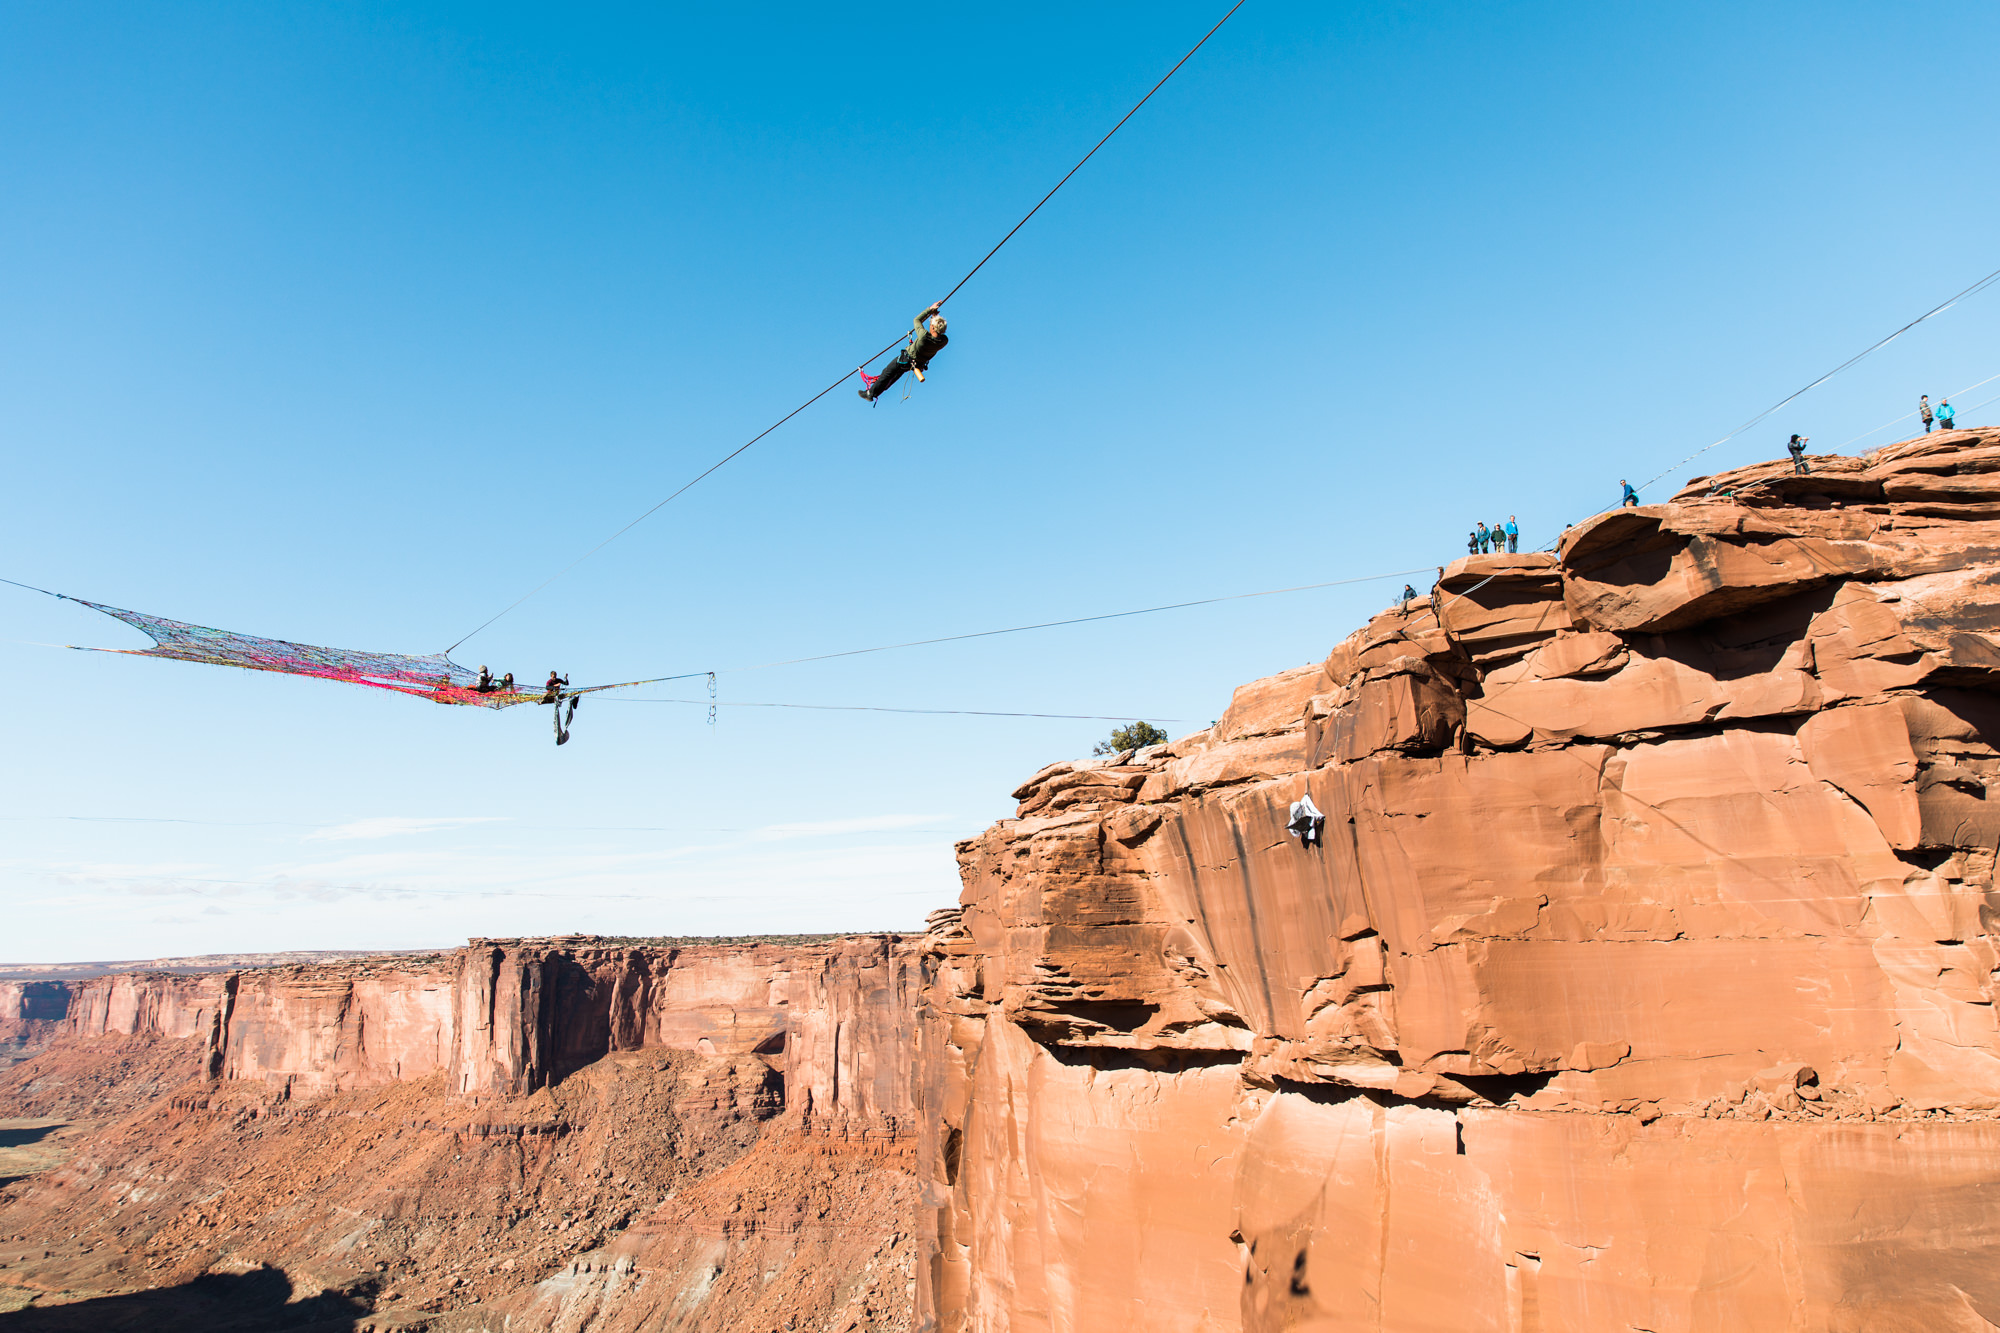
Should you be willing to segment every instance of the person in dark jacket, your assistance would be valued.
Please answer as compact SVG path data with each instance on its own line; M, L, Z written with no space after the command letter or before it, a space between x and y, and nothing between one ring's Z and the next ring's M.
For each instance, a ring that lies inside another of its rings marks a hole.
M925 372L934 356L948 344L946 319L939 313L941 303L933 303L913 319L913 336L909 344L887 363L880 374L871 377L863 368L857 368L864 381L864 387L858 391L860 397L872 403L906 373L914 373L919 382L924 382Z
M1469 532L1468 537L1468 554L1479 554L1479 541L1477 532Z
M1787 447L1794 465L1795 474L1807 474L1810 470L1805 461L1805 446L1810 439L1795 433L1790 438Z

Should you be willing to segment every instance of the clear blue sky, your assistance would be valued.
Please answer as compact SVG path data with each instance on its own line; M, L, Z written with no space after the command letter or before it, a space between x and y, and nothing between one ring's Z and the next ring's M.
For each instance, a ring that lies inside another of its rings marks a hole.
M466 645L460 661L587 682L696 670L1440 563L1462 553L1466 527L1515 514L1533 546L1995 267L1994 107L1976 74L2000 17L1987 5L1322 5L1253 0L951 304L952 342L928 384L867 410L845 387ZM436 652L879 346L954 282L1221 12L1220 3L901 9L452 6L10 4L0 24L0 450L8 461L0 576L207 625L359 649ZM486 714L313 681L31 646L32 642L140 646L134 631L73 606L0 587L0 657L16 690L0 787L4 962L279 948L421 946L519 932L718 933L914 927L957 894L950 844L1012 810L1006 792L1045 761L1085 754L1109 723L722 708L591 700L558 751L543 708ZM1402 580L720 678L721 700L1109 714L1206 725L1237 683L1316 658L1400 588ZM1945 314L1671 480L1776 454L1794 429L1828 448L2000 370L2000 290Z

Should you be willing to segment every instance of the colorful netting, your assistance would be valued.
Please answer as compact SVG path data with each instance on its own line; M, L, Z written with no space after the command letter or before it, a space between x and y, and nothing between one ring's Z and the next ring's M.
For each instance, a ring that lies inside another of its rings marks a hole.
M149 649L96 649L191 662L288 673L396 691L440 703L495 708L540 701L541 691L517 689L510 693L477 691L477 674L439 654L419 656L365 652L292 643L195 625L74 598L69 598L134 626L153 639L156 646Z

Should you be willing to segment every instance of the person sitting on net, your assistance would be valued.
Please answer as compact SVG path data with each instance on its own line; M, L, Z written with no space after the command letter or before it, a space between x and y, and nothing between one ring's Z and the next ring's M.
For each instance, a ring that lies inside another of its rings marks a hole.
M473 687L476 692L485 693L494 692L494 679L487 666L480 665L477 679Z
M553 668L545 684L544 695L540 701L545 704L557 702L560 696L560 691L569 684L567 677L559 675Z
M515 693L515 675L510 671L503 676L499 683L499 692L510 694Z
M934 356L948 344L946 319L939 313L941 302L930 305L913 320L913 336L909 344L888 363L879 375L871 376L862 368L856 368L865 384L857 393L866 401L873 402L907 372L915 374L920 383L925 379L924 372Z

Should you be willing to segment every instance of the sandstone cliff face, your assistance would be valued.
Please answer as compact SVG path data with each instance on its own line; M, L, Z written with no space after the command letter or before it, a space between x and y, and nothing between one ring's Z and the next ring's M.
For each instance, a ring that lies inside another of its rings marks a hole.
M909 1329L917 1194L910 1095L919 945L891 935L804 945L661 946L578 939L475 942L448 955L261 969L197 978L155 973L79 982L67 1036L0 1078L0 1114L115 1118L59 1169L0 1188L0 1235L34 1244L0 1248L0 1310L32 1296L36 1310L5 1317L25 1329L268 1327L337 1316L337 1327L419 1330L706 1330L770 1327Z
M0 1063L10 1063L38 1051L61 1029L69 1007L69 987L61 981L0 981Z
M962 907L933 920L918 1067L926 1166L937 1192L920 1307L942 1329L1989 1329L2000 1317L2000 1027L1994 1019L2000 743L2000 434L1956 431L1790 475L1787 463L1700 480L1665 505L1611 512L1566 532L1559 555L1469 557L1450 567L1433 599L1380 614L1318 664L1245 686L1211 730L1113 760L1050 765L1016 792L1020 815L961 845ZM1288 805L1307 794L1328 816L1320 848L1287 833Z

